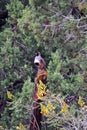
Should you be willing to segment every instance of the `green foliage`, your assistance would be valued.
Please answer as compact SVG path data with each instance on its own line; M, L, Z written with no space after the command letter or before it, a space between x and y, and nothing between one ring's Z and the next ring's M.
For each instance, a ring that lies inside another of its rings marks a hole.
M59 56L59 52L57 50L54 54L53 52L51 56L51 61L49 62L48 71L48 75L49 73L48 78L48 82L49 84L48 85L50 89L53 89L50 91L55 91L55 92L59 90L59 86L61 81L63 78L61 74L60 73L61 68L62 64L62 63Z
M7 4L9 3L9 0L0 0L0 9L5 9Z
M0 122L1 125L5 127L5 129L10 130L8 129L12 129L15 130L17 126L21 123L25 125L28 125L24 128L28 127L29 119L30 115L29 114L30 110L29 105L30 104L32 100L33 88L34 84L32 83L31 82L29 77L25 82L22 89L22 91L20 94L19 92L15 93L14 98L10 101L7 102L7 105L4 111L1 115L2 116L2 120Z
M44 3L45 3L46 0L42 1L43 0L29 0L30 4L32 4L36 6L40 6Z
M18 18L22 16L22 11L24 7L22 3L20 2L22 1L17 0L13 0L9 2L11 3L7 5L7 8L9 12L9 16L13 18Z

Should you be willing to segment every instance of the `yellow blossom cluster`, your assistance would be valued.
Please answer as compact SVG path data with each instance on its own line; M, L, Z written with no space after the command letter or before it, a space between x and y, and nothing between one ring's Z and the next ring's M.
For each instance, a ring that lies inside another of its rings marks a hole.
M85 103L82 98L82 97L79 96L78 104L82 107L83 107Z
M85 2L77 4L78 5L78 9L81 11L85 9L86 7L86 3Z
M42 99L42 97L46 95L46 85L40 80L39 84L38 85L38 92L37 93L38 99Z
M16 127L16 130L25 130L24 126L21 122L19 125L19 126Z
M47 115L50 113L54 112L55 107L53 105L50 101L47 105L48 106L46 106L42 104L40 104L41 108L41 113L46 116Z
M12 93L9 91L7 91L7 95L8 99L12 99L14 97Z
M69 106L63 101L62 102L62 107L61 112L63 113L67 113L68 111Z

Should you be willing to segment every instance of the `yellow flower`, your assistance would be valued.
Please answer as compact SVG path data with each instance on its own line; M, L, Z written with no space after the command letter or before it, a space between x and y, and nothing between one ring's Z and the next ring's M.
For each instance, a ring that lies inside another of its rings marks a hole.
M49 102L47 106L48 109L51 113L55 108L51 102Z
M44 84L43 83L40 79L40 81L38 85L38 90L37 95L40 100L46 93L46 85Z
M46 85L40 80L38 86L39 89L44 90L46 89Z
M39 89L37 94L39 99L41 99L43 97L43 93L45 93L41 90L40 91Z
M24 130L24 126L21 122L19 126L20 128L20 130Z
M78 9L81 11L86 8L86 3L79 3L78 5Z
M61 110L62 113L67 113L68 111L69 106L63 101L62 104L63 106Z
M41 113L46 116L47 115L53 112L54 112L55 107L53 105L50 101L47 106L46 106L42 104L40 104L41 108Z
M16 127L16 130L25 130L24 126L21 122L19 125L19 126Z
M41 108L41 113L46 116L47 115L49 114L48 108L42 104L40 104Z
M7 91L7 95L8 99L12 99L13 98L13 94L9 91Z
M79 96L78 104L82 107L83 107L85 103L82 98L82 97Z

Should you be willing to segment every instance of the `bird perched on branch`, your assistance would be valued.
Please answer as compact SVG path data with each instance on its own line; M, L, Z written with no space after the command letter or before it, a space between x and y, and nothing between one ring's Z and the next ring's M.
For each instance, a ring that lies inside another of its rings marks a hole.
M32 104L33 110L32 111L30 125L29 130L41 130L41 126L42 116L40 105L40 103L43 101L39 98L38 91L38 85L40 85L40 83L45 84L46 84L47 76L46 64L40 53L41 52L37 52L37 53L34 60L34 64L36 65L37 69L37 74L35 80L35 84L33 98L33 106ZM44 94L43 92L43 96L46 96Z

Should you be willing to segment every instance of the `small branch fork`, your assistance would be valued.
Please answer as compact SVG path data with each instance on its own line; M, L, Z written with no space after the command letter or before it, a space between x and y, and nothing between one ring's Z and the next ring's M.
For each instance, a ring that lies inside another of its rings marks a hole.
M54 24L49 23L48 25L46 24L42 24L42 26L43 26L45 31L49 28L51 28L52 36L53 38L54 34L56 34L61 30L67 30L67 21L68 23L68 24L75 23L75 25L74 25L77 29L78 30L80 35L85 34L83 35L84 37L87 33L87 25L86 20L87 22L87 17L86 16L84 17L79 18L75 19L71 14L72 10L72 8L67 15L66 17L62 12L58 12L53 9L49 9L45 7L42 6L43 11L44 10L50 14L51 14L51 19L53 16L54 20L55 18L59 19L58 22L57 22ZM68 42L66 41L71 41L73 38L75 40L79 37L71 33L67 33L66 36L67 34L65 41ZM70 30L72 27L71 25Z

